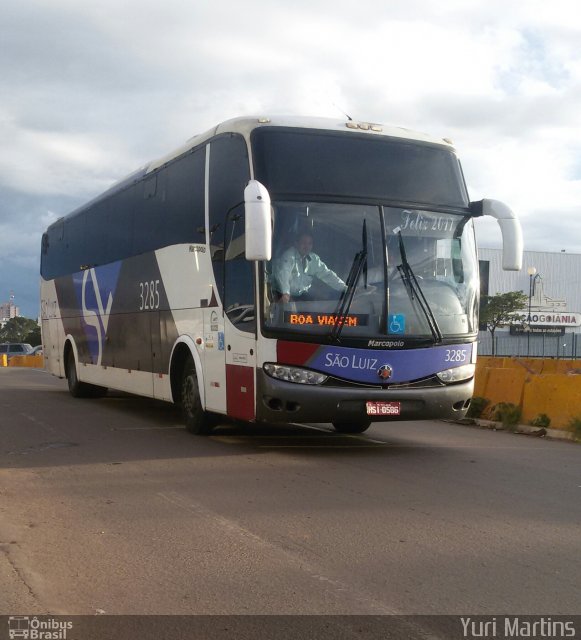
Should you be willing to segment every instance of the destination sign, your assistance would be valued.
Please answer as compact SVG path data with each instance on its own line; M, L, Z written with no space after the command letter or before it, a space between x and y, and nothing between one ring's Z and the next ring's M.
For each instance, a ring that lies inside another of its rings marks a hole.
M368 326L368 314L349 314L340 317L336 314L330 313L308 312L298 312L285 312L284 317L285 322L292 325L298 325L302 326L306 325L327 327L331 327L337 325L351 327Z

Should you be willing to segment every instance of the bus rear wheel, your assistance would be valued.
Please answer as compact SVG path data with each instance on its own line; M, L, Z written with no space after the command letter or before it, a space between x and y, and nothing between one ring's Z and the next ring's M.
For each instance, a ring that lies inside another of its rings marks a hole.
M66 360L67 364L66 375L70 394L76 398L96 398L103 397L108 392L107 388L86 383L80 382L77 374L75 358L72 348L70 348L68 352Z
M191 433L197 435L206 435L210 433L214 426L214 422L211 416L203 409L199 392L198 381L193 360L191 357L185 363L182 375L181 384L181 396L180 396L182 415L187 430Z
M365 432L369 427L371 423L370 421L365 421L361 422L332 422L334 428L338 433L347 434L357 434Z

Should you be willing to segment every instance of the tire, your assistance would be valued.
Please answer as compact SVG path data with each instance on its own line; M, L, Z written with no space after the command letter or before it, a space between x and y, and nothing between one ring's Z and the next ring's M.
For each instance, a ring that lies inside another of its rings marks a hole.
M371 423L370 421L366 421L362 422L332 422L333 426L336 432L344 434L359 434L365 432L369 427Z
M96 398L103 397L107 392L107 388L86 383L80 382L77 375L75 357L72 349L69 349L67 356L67 379L69 391L72 396L76 398Z
M181 392L180 397L182 416L187 430L191 433L197 435L208 435L212 430L216 423L209 414L203 410L199 392L198 381L193 360L190 356L186 362L183 369L180 388Z

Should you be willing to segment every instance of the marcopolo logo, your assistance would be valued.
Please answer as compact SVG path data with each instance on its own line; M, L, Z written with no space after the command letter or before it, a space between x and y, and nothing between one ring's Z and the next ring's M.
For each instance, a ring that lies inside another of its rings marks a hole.
M378 376L383 380L388 380L392 375L393 371L392 367L388 364L383 364L377 371Z
M70 621L65 621L47 617L9 616L8 621L9 636L10 640L15 640L19 639L28 640L67 640L67 634L72 628L74 624Z
M381 348L400 348L405 346L404 340L378 340L372 339L368 341L368 347Z

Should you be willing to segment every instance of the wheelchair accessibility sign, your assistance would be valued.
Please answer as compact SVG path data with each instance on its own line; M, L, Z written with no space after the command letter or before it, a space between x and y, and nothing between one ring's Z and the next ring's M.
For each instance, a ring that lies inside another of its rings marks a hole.
M401 335L405 333L405 314L388 314L388 333L392 334Z

